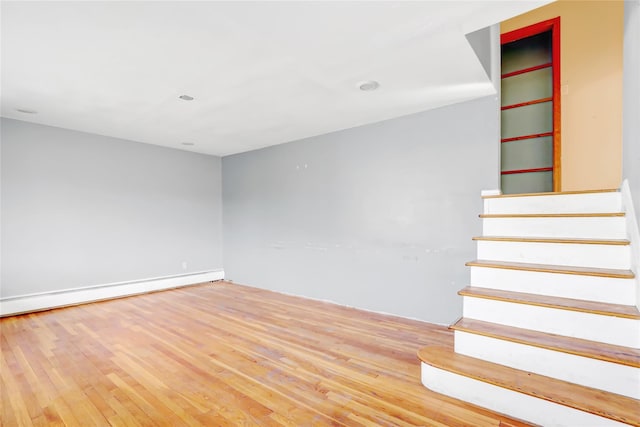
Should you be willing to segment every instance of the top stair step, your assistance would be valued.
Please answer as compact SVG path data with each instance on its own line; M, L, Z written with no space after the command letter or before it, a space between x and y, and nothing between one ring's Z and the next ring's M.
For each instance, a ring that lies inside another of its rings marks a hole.
M499 194L483 195L482 199L502 198L525 197L532 197L553 195L556 196L570 195L585 194L598 194L605 193L618 192L618 189L602 189L598 190L581 190L571 191L549 192L524 193L506 194Z
M605 212L603 213L543 213L521 214L480 214L479 217L483 219L510 218L520 218L518 219L527 218L600 218L621 217L625 217L625 212Z
M571 214L594 213L602 214L609 213L618 213L622 211L622 202L621 193L616 190L601 190L597 191L580 191L549 193L538 193L483 196L484 204L484 214Z

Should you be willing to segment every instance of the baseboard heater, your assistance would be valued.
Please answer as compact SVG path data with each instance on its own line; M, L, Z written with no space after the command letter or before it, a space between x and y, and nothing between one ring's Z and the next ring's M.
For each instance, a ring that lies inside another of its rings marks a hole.
M200 283L224 279L224 270L214 270L194 273L114 283L45 292L0 298L0 317L45 310L84 303L116 298L168 289Z

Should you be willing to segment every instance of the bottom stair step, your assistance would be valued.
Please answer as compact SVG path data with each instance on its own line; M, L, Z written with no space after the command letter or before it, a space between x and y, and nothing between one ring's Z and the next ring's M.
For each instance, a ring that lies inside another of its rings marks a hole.
M640 399L640 349L618 346L503 325L463 318L451 327L455 334L455 352L461 354L494 363L555 378L562 380L619 394L636 399Z
M422 382L428 389L502 413L546 426L614 426L631 425L640 427L640 400L512 368L455 353L449 349L430 345L418 351L418 356L422 363Z

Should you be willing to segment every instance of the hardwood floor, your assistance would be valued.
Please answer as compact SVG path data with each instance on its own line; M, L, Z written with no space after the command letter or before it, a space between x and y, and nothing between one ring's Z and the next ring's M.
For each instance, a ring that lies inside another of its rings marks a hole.
M443 426L518 426L526 424L426 390L420 383L420 365L415 352L430 343L452 348L452 333L446 327L367 312L223 282L215 282L144 295L0 319L1 357L0 364L1 426L117 426L202 425L207 426L270 425L301 426L403 426L410 425Z

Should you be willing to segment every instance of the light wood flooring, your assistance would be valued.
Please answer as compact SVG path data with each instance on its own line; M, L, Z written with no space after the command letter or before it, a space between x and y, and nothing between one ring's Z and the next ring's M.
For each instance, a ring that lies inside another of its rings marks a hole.
M408 426L518 426L526 424L426 390L421 384L417 350L429 344L452 348L452 332L441 326L337 306L224 282L213 282L161 292L0 319L1 356L0 363L1 426L164 426L198 425L209 426Z

